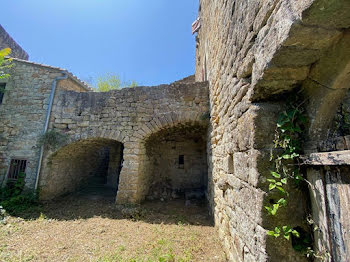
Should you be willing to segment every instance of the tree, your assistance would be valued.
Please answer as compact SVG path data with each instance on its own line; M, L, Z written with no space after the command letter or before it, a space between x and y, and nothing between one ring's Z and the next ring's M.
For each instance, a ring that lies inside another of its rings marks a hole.
M0 79L8 78L9 76L9 74L4 71L6 69L10 67L11 59L8 59L7 56L11 53L11 49L10 48L6 48L1 50L0 51ZM5 90L1 86L0 91L2 97Z
M6 57L11 53L11 49L10 48L7 48L0 50L0 79L6 78L9 77L9 74L4 72L4 70L10 67L10 65L11 59L7 59Z
M103 76L98 77L97 82L97 90L100 92L107 92L111 90L121 89L122 88L133 87L137 86L137 83L134 81L129 82L131 81L124 82L126 81L121 81L120 77L118 75L110 74L112 73L108 73Z

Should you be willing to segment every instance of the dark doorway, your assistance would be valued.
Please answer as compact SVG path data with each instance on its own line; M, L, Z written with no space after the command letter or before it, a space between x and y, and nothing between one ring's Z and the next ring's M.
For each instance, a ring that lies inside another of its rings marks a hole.
M41 186L41 197L44 199L51 199L63 195L77 191L93 195L111 195L115 197L118 189L119 177L121 171L123 158L123 144L114 140L98 138L99 139L92 139L82 140L68 145L62 148L51 156L47 162L47 167L44 172L40 182Z

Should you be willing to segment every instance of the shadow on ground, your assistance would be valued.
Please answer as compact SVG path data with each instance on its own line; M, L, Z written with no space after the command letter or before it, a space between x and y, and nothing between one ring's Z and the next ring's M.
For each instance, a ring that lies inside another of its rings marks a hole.
M42 203L38 206L32 207L20 214L15 215L25 219L36 219L44 215L47 219L64 220L69 220L86 219L94 217L100 217L114 219L125 219L140 220L152 224L185 224L209 226L213 225L212 220L209 215L207 204L202 201L192 201L186 205L184 199L173 200L169 201L148 201L136 208L137 215L125 214L124 210L131 210L136 207L127 207L123 209L119 208L115 205L115 193L112 189L103 187L86 188L79 191L49 202Z

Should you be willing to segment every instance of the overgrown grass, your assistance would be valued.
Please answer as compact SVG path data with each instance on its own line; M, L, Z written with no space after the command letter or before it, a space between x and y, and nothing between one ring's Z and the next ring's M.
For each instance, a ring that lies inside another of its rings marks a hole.
M197 206L187 207L180 200L167 203L162 202L146 203L140 208L147 210L141 218L136 220L134 216L126 218L119 208L115 208L114 197L89 198L87 195L73 194L56 201L43 203L39 207L30 205L26 212L36 208L40 210L33 215L6 216L6 225L0 224L0 261L74 261L79 262L83 261L100 262L174 262L205 261L219 262L226 261L217 240L215 231L208 219L205 209Z
M0 188L0 204L6 211L9 215L16 216L24 213L29 210L33 211L33 209L38 209L38 198L36 193L30 192L23 192L25 181L25 173L19 173L18 178L15 182L11 182L7 184L4 188Z

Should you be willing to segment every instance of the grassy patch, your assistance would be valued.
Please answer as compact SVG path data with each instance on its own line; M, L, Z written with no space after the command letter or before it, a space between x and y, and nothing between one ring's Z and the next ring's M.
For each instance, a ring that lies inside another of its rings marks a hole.
M30 219L9 216L6 225L0 225L0 261L61 261L78 262L82 261L103 262L176 262L203 261L220 262L225 261L215 230L207 216L206 210L201 207L185 207L183 202L171 202L164 204L165 202L147 203L141 207L146 211L137 221L134 217L128 218L114 205L114 199L93 199L79 195L73 195L61 200L44 204L40 207L40 211ZM189 221L185 224L178 221Z

